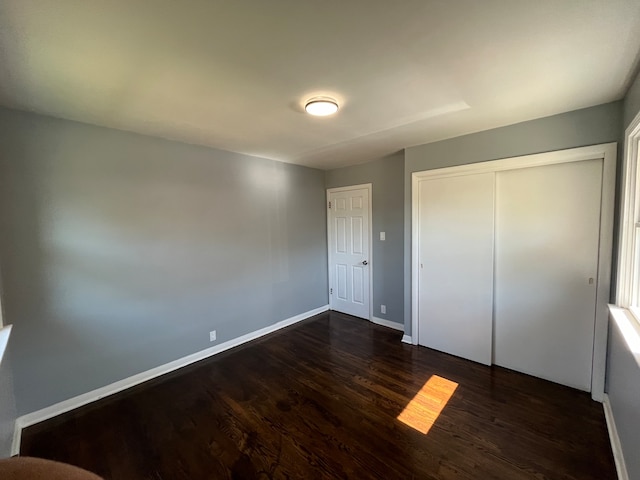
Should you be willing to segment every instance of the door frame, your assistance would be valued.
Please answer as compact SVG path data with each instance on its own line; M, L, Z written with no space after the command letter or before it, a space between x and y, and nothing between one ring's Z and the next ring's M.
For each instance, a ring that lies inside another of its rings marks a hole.
M373 208L372 187L372 183L363 184L340 187L330 188L326 190L327 224L327 262L328 283L329 309L332 310L333 303L330 291L332 287L331 282L331 235L332 229L329 209L330 195L337 192L361 189L367 189L369 197L368 221L369 225L368 231L369 249L369 257L368 261L369 271L369 316L367 320L371 321L373 317L373 269L374 267L372 234L373 230L372 212Z
M591 395L594 400L602 402L604 397L608 328L608 306L610 295L613 248L613 232L617 143L613 142L604 144L575 148L456 166L416 172L412 172L412 201L411 206L412 222L411 245L411 336L413 345L417 345L419 324L419 233L420 229L419 206L419 185L421 181L437 178L512 170L532 167L597 159L603 159L600 229L593 352L591 387Z

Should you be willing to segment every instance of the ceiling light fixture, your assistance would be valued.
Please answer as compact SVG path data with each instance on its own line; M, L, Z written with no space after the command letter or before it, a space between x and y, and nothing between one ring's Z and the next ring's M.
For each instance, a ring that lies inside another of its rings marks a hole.
M309 99L305 105L305 111L311 115L318 116L326 116L331 115L337 112L339 107L337 103L334 99L327 97L315 97L310 99Z

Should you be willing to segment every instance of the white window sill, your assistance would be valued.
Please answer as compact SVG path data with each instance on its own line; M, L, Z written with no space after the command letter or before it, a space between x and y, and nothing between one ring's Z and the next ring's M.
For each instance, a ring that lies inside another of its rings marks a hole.
M613 305L609 305L610 317L617 325L629 349L634 357L639 368L640 368L640 324L631 311L627 309Z

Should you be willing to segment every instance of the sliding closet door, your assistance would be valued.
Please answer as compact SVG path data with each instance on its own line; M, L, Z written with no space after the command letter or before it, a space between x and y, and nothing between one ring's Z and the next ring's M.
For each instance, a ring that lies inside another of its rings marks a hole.
M493 281L493 260L494 172L421 181L419 185L419 213L420 219L419 242L419 325L418 344L486 364L491 364Z
M496 176L496 242L494 364L584 390L590 391L595 313L603 162L599 160L584 161L498 172Z

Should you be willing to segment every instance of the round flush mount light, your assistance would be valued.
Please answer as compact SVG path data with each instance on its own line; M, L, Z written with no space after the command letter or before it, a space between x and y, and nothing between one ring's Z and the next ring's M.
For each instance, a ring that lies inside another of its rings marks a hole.
M327 97L315 97L308 100L305 105L305 111L311 115L318 116L327 116L336 113L339 107L337 103L334 99Z

